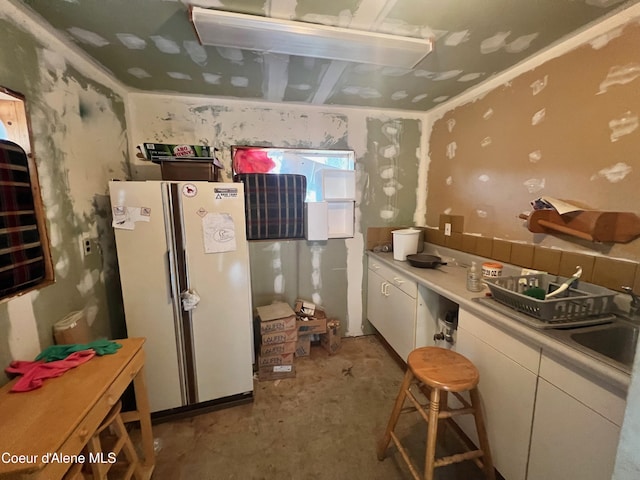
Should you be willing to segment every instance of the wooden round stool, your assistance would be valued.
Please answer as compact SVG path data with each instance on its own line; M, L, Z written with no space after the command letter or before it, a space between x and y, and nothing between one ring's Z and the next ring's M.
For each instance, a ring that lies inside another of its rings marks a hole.
M409 355L407 363L408 367L397 397L384 435L378 446L377 454L379 460L384 460L389 441L393 440L415 479L433 480L435 468L473 459L484 472L487 479L494 480L495 474L477 388L479 377L478 369L465 357L453 351L437 347L424 347L413 350ZM404 405L406 399L410 400L414 407L428 424L424 477L420 477L406 450L394 432L395 427ZM467 452L435 459L438 420L443 419L464 441L466 437L461 431L459 426L453 421L452 417L467 414L473 415L480 445L479 450L472 444L467 444ZM462 408L448 409L447 396L450 391L462 404ZM412 391L412 387L419 389L429 400L426 404L421 404ZM467 402L460 393L468 390L471 402Z

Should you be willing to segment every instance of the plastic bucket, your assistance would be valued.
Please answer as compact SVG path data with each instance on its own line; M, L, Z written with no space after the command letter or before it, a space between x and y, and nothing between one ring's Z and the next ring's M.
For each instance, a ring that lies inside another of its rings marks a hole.
M491 278L500 277L502 274L503 266L501 263L493 262L486 262L482 264L482 276L486 278Z
M418 249L418 242L421 231L414 229L402 229L392 231L393 237L393 255L395 260L407 261L406 260L407 255L416 254Z

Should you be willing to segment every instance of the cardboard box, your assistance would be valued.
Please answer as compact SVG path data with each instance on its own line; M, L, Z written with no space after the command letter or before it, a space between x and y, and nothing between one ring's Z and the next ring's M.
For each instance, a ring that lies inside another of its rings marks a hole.
M149 160L156 160L166 158L186 157L191 158L212 158L211 151L211 147L200 145L174 144L148 143L144 143L142 146L145 156Z
M269 367L281 365L292 365L294 360L294 353L287 353L285 354L279 354L264 356L259 356L258 361L258 365L260 368L265 367Z
M295 312L287 303L283 302L276 302L269 305L261 306L256 308L256 313L259 319L263 322L275 320L292 316L295 316Z
M299 318L308 317L327 318L323 308L317 305L310 301L298 298L295 302L294 309L295 313Z
M205 181L216 182L219 178L219 167L215 166L212 161L167 160L161 160L154 163L160 163L162 180L185 181Z
M322 334L326 332L327 322L327 318L316 318L311 317L307 320L296 319L297 328L298 335Z
M311 335L299 335L296 343L295 356L299 357L310 356L311 340Z
M260 333L263 335L271 333L280 332L284 332L296 329L296 315L291 315L291 316L274 320L260 322Z
M269 333L261 336L261 345L271 345L284 343L295 342L297 341L297 330L295 329L289 331Z
M295 365L279 365L273 366L259 368L258 373L258 377L259 381L266 381L284 379L288 378L292 378L296 376Z
M296 349L297 342L293 341L293 342L282 343L267 345L260 345L260 355L264 356L275 355L280 355L290 353L295 353Z
M320 344L328 351L330 355L334 355L339 351L341 343L341 338L339 330L340 322L336 319L331 319L327 321L327 333L320 335Z

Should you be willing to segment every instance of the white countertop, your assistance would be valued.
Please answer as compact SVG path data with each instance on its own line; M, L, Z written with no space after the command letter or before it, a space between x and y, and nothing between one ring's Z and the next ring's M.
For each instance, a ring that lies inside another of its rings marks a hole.
M418 283L458 304L462 308L472 313L508 333L531 345L542 348L544 352L566 362L581 374L604 383L617 390L621 396L625 396L630 382L630 374L598 358L575 348L553 337L545 330L537 329L511 318L473 300L473 298L484 296L488 291L485 285L483 292L471 292L466 289L466 267L458 265L456 261L451 262L445 255L441 259L450 263L430 269L413 267L406 261L394 260L393 253L378 253L367 251L369 257L398 270Z

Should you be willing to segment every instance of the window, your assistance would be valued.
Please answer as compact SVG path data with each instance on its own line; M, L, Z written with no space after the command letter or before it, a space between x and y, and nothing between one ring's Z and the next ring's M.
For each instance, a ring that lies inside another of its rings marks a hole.
M330 171L353 171L355 167L355 153L350 150L331 150L236 146L232 146L232 162L234 174L266 173L297 174L306 176L306 202L315 202L323 199L322 185L323 175Z
M0 174L0 298L6 298L52 282L54 277L35 163L32 157L24 98L20 95L0 87Z
M355 226L355 153L350 150L303 149L266 147L232 146L232 164L235 180L245 183L245 201L248 239L304 238L315 241L323 241L332 238L353 238ZM301 178L304 186L292 185ZM280 235L284 232L295 232L295 235Z

